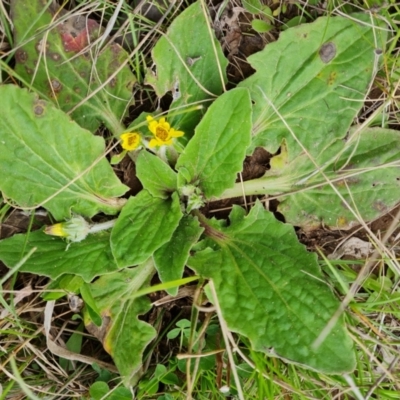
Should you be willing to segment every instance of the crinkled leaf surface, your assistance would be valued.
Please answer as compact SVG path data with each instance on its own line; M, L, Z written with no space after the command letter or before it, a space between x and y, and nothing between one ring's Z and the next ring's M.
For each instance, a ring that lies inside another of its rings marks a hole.
M112 357L126 385L132 385L136 383L142 364L142 355L147 345L156 335L155 329L145 322L137 318L151 309L150 301L145 297L133 298L139 289L147 286L154 271L152 263L145 263L141 266L131 269L127 269L101 277L91 285L91 292L104 322L99 328L90 320L89 315L85 313L85 324L87 329L101 340L105 349Z
M111 245L112 251L119 267L133 266L141 263L148 259L157 249L170 240L182 217L182 213L179 200L177 193L175 193L168 199L163 199L151 196L146 190L142 190L137 196L130 198L120 214L117 221L112 230L111 237Z
M370 221L390 211L400 200L400 135L398 131L379 128L368 128L363 130L349 143L339 140L320 156L317 161L319 166L325 166L324 173L334 186L336 191L329 185L321 174L315 173L315 167L304 155L300 155L280 171L282 178L291 182L290 190L294 192L280 199L279 210L289 223L309 229L323 225L332 228L346 229L358 223L357 218L344 203L343 198L365 221ZM341 194L343 199L339 196L337 192Z
M154 253L154 257L155 266L158 272L159 277L162 282L166 282L181 279L189 254L191 248L198 240L203 230L199 225L198 219L186 214L180 221L177 228L174 232L171 239L161 247ZM171 296L177 296L178 288L165 289Z
M334 17L318 18L314 23L300 25L281 33L278 41L267 45L264 50L249 57L248 60L257 72L239 85L249 88L254 105L253 110L253 136L251 150L258 146L264 147L273 155L278 149L284 137L287 141L290 161L303 151L289 130L288 125L296 137L312 156L317 156L325 148L337 139L344 137L352 121L363 104L363 100L374 72L375 52L375 38L379 47L384 47L386 34L378 20L369 14L353 14L352 18ZM370 25L372 20L375 28Z
M73 274L82 277L86 282L90 282L94 277L109 273L117 270L117 266L112 255L109 242L111 233L103 232L88 236L84 241L76 243L71 243L67 250L67 243L62 239L49 236L41 231L36 231L28 234L18 234L6 239L0 241L0 259L4 264L10 268L14 267L31 249L36 248L36 250L21 267L18 271L47 276L54 280L65 274Z
M201 6L201 2L197 1L175 18L168 30L166 36L161 37L152 51L152 58L156 66L155 71L150 70L146 78L147 82L153 86L158 96L162 96L168 92L172 92L173 100L171 108L186 106L207 99L211 100L223 92L223 86L226 81L226 68L228 61L224 56L220 45L209 28L210 23ZM202 115L201 111L196 111L175 116L169 120L173 126L190 134L199 121Z
M230 329L248 337L256 350L276 355L326 373L342 373L352 371L355 366L353 344L345 329L343 319L339 320L319 348L314 350L312 345L340 305L328 286L324 282L315 254L307 252L303 245L299 243L292 227L276 220L272 213L268 212L257 202L248 215L244 217L244 210L236 206L230 216L230 227L221 227L211 221L205 222L209 246L188 259L188 265L204 276L213 280L223 315Z
M70 217L72 212L90 217L102 211L108 214L116 214L125 200L115 198L126 192L127 187L119 181L106 159L101 157L105 150L104 139L93 135L82 128L52 104L38 99L36 95L12 85L2 85L0 89L0 97L3 103L2 109L3 113L0 122L0 167L2 174L0 181L0 189L6 197L13 199L20 207L34 207L41 204L51 212L57 221Z
M280 202L278 209L285 217L286 222L309 230L323 225L332 229L347 229L360 222L357 217L349 208L350 206L364 221L370 221L390 211L399 201L400 179L400 135L398 131L380 128L362 128L353 127L349 133L349 140L336 140L315 159L316 166L305 153L300 154L290 161L284 145L280 154L271 159L271 169L261 178L243 183L243 188L236 185L236 191L244 189L248 194L282 194L278 198ZM229 195L228 191L223 195Z
M168 165L158 157L146 151L142 151L139 155L136 162L136 173L144 188L149 191L152 196L163 198L167 198L173 191L177 190L177 176L176 172L172 170L170 166Z
M251 103L247 89L240 88L229 91L223 94L211 105L203 119L196 128L194 137L190 141L179 158L176 167L180 176L184 172L184 181L189 179L189 183L196 184L199 180L199 186L207 198L221 194L224 190L234 185L237 174L241 170L247 147L250 143L251 127Z
M19 46L16 52L16 72L36 89L50 98L64 111L69 111L105 82L122 64L129 56L116 42L108 45L98 53L93 46L88 52L87 48L101 33L101 27L97 22L83 14L67 17L65 11L45 0L34 0L27 2L23 0L12 0L12 9L15 46ZM124 66L118 74L97 93L72 112L72 118L83 127L94 132L103 121L112 132L119 133L121 120L132 98L132 89L135 79L128 66ZM27 18L28 14L35 18ZM51 25L53 29L47 29Z

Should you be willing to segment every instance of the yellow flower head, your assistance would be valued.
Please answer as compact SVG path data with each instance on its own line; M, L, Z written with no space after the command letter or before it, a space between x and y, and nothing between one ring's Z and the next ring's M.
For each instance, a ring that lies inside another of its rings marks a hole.
M171 145L173 138L184 136L184 132L173 129L164 117L160 118L157 122L152 116L147 116L146 118L148 122L148 127L151 132L154 136L154 138L150 140L149 145L150 148L156 146Z
M121 145L124 150L131 151L137 148L140 144L140 142L141 138L139 133L134 132L130 132L128 133L124 133L120 135L120 137L122 141Z

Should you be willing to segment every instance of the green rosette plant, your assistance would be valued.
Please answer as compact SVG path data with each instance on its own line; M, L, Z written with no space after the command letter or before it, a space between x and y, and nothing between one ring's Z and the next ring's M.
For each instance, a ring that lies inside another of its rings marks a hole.
M1 85L0 93L5 105L0 123L0 166L4 174L0 186L3 195L25 209L44 208L59 222L43 230L17 235L0 242L0 258L10 269L29 253L18 270L48 276L56 288L70 288L72 280L85 302L84 317L86 328L99 334L105 348L112 356L127 386L134 384L140 375L143 352L156 335L155 329L139 317L152 309L146 294L159 289L150 287L151 278L158 273L162 288L175 296L178 286L194 280L210 281L215 291L207 291L210 301L218 306L229 329L248 338L254 349L325 373L340 374L352 371L356 363L353 343L347 331L344 314L337 315L340 304L321 271L316 256L299 243L293 225L311 229L322 224L333 229L351 227L361 218L372 221L398 203L400 144L399 132L388 129L351 127L373 78L379 55L385 47L386 31L379 20L370 15L354 14L351 19L339 17L324 18L286 30L277 41L248 59L256 72L232 90L225 90L225 61L218 43L210 30L200 2L195 2L177 17L154 49L155 68L148 72L148 80L160 96L179 87L180 97L175 97L173 105L187 109L185 114L170 110L168 115L142 115L125 128L120 122L123 112L119 106L111 106L113 93L106 90L84 106L92 111L90 121L85 121L75 108L71 115L78 123L67 115L71 105L60 97L47 100L14 85ZM105 140L94 134L103 108L107 109L105 124L120 141L124 152L133 158L143 190L128 199L121 198L127 189L117 178L105 156ZM279 209L287 223L281 222L257 200L248 210L235 204L227 219L210 218L202 211L209 202L244 195L279 195ZM263 147L272 154L271 167L262 178L235 184L245 159L257 147ZM47 37L50 50L67 58L75 48L60 41L58 28ZM53 68L50 75L38 78L38 92L59 73L77 75L73 70L61 71ZM184 38L194 34L203 45L201 55L186 45ZM89 220L99 212L116 218L97 225ZM116 82L133 80L128 70L121 69ZM14 8L17 37L26 28L19 26L18 5ZM184 267L190 268L195 275L182 279ZM32 49L22 47L28 58L20 63L27 65ZM78 68L85 68L84 52ZM201 112L196 107L200 101L206 105ZM359 207L357 216L352 210L354 203ZM79 103L82 99L69 97L69 101ZM22 77L24 68L17 66Z

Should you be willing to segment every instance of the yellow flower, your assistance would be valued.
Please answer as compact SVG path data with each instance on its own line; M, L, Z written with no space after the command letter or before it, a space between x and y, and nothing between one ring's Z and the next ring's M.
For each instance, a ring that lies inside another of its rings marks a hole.
M148 127L154 136L154 138L150 140L149 145L150 148L156 146L171 145L173 138L184 136L184 132L173 129L164 117L160 118L157 122L152 116L147 116L146 118L148 122Z
M139 133L134 132L130 132L128 133L124 133L120 135L120 137L122 141L121 145L124 150L131 151L137 148L140 144L140 142L141 138Z
M51 226L47 226L45 229L45 233L49 235L62 237L66 237L68 235L65 230L64 227L64 223L58 223Z

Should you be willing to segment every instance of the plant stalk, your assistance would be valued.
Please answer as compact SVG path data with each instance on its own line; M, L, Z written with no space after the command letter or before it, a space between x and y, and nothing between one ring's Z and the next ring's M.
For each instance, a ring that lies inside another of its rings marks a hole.
M115 224L117 220L118 219L115 219L108 221L91 225L89 229L89 233L95 233L112 228Z
M233 187L226 190L219 196L211 198L211 201L216 201L225 199L230 198L247 196L254 195L278 195L289 191L293 188L293 184L292 184L285 178L272 176L268 176L247 181L235 183Z

